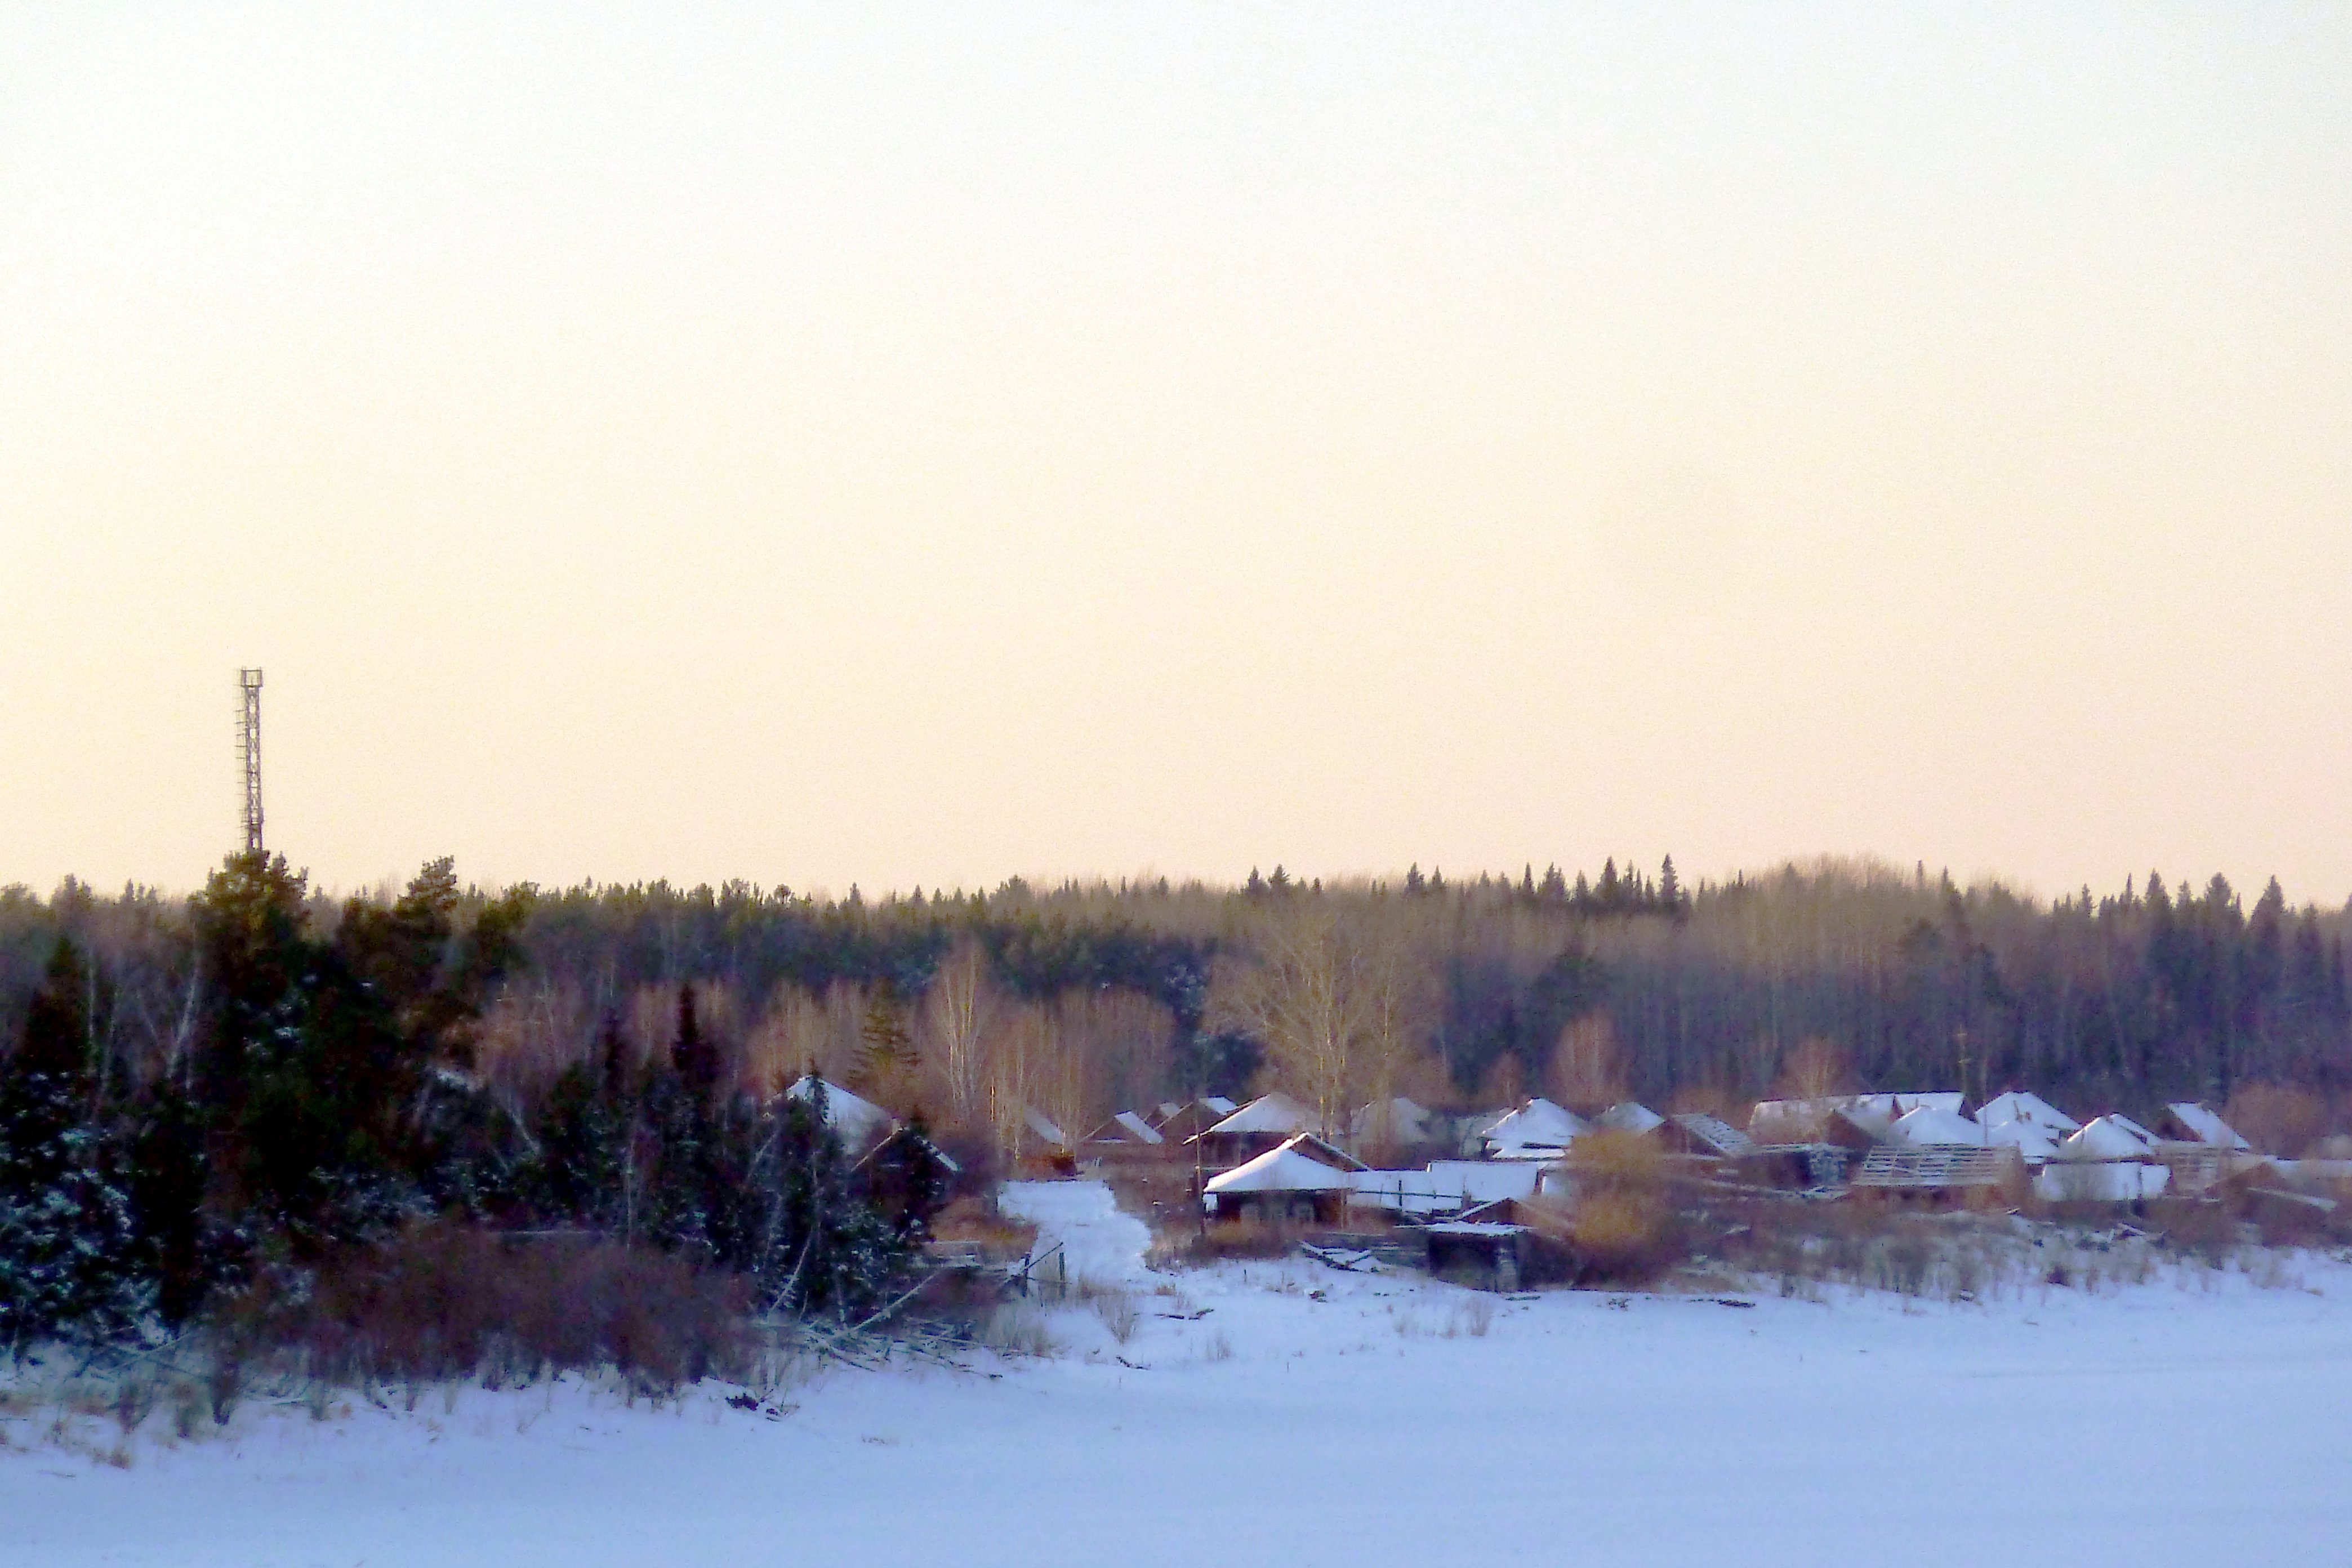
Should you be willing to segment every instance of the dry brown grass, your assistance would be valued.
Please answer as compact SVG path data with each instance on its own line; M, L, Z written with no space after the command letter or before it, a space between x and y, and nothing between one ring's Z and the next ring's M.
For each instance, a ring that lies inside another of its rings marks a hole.
M1037 1234L1037 1226L1005 1216L996 1206L992 1194L967 1194L953 1198L932 1220L930 1229L934 1239L943 1243L976 1243L991 1257L1016 1258L1033 1250Z
M1306 1229L1255 1220L1211 1221L1204 1230L1180 1228L1162 1232L1151 1251L1154 1266L1201 1266L1229 1259L1259 1260L1285 1257L1293 1251Z

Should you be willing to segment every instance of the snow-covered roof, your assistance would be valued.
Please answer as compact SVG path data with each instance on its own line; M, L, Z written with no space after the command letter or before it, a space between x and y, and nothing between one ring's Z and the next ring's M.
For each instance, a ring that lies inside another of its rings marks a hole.
M1957 1112L1935 1106L1921 1105L1905 1113L1893 1123L1889 1132L1895 1141L1915 1147L1947 1145L1983 1146L1987 1141L1982 1126Z
M1221 1114L1229 1115L1237 1109L1235 1101L1220 1095L1207 1095L1202 1097L1201 1103L1208 1109Z
M1483 1141L1492 1157L1509 1159L1541 1158L1562 1150L1588 1131L1588 1124L1580 1117L1547 1099L1536 1098L1503 1117L1482 1133Z
M1423 1170L1363 1170L1350 1173L1359 1202L1414 1213L1443 1212L1481 1203L1529 1196L1537 1191L1543 1166L1534 1162L1436 1161Z
M1754 1152L1758 1145L1744 1132L1714 1116L1693 1112L1674 1115L1667 1120L1724 1157L1738 1157Z
M2017 1119L1984 1125L1985 1140L1988 1145L2015 1147L2027 1164L2037 1165L2057 1156L2064 1135L2056 1129L2021 1119Z
M2148 1131L2124 1115L2111 1114L2094 1119L2062 1142L2056 1159L2070 1161L2141 1160L2152 1153L2156 1140Z
M1024 1125L1034 1135L1045 1142L1056 1148L1066 1150L1070 1147L1070 1140L1058 1125L1035 1109L1024 1106L1023 1111Z
M1161 1133L1134 1111L1121 1111L1117 1113L1089 1139L1093 1142L1129 1142L1147 1145L1161 1145L1165 1141Z
M2011 1090L1991 1099L1978 1112L1977 1121L1988 1129L2020 1122L2047 1130L2063 1138L2079 1130L2082 1124L2038 1096L2028 1091Z
M2172 1118L2191 1132L2198 1142L2213 1147L2241 1151L2251 1150L2251 1143L2232 1129L2215 1112L2200 1104L2190 1102L2172 1102L2166 1107Z
M2124 1162L2056 1162L2044 1165L2035 1176L2035 1194L2046 1202L2130 1202L2160 1196L2168 1190L2171 1173L2163 1165Z
M1455 1237L1506 1237L1523 1234L1528 1227L1513 1224L1489 1221L1449 1221L1432 1224L1424 1227L1425 1233Z
M1832 1116L1842 1113L1873 1137L1883 1136L1896 1119L1923 1107L1958 1114L1965 1100L1961 1091L1891 1091L1759 1101L1752 1110L1748 1131L1758 1142L1769 1143L1801 1141L1816 1135Z
M1293 1133L1307 1129L1313 1118L1305 1107L1278 1091L1264 1095L1223 1117L1206 1131L1211 1134Z
M1212 1194L1270 1192L1352 1191L1356 1186L1355 1176L1301 1152L1288 1142L1208 1181L1205 1191Z
M896 1119L887 1110L827 1080L806 1074L785 1090L787 1097L805 1102L813 1097L813 1083L823 1082L825 1090L827 1124L850 1143L860 1143L895 1125Z
M1593 1120L1593 1126L1633 1133L1645 1133L1664 1124L1665 1119L1637 1102L1627 1100L1613 1104Z

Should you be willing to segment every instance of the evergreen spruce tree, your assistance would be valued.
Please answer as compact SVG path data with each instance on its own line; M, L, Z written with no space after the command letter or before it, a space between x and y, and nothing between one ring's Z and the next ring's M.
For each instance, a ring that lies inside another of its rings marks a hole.
M137 1266L137 1237L130 1199L92 1119L84 968L78 949L61 939L27 1011L20 1043L0 1068L0 1346L16 1358L36 1340L52 1338L88 1346L132 1337L152 1305L152 1281Z
M157 1316L166 1328L176 1329L194 1318L236 1250L209 1223L205 1212L207 1176L204 1127L197 1107L169 1078L153 1084L134 1109L131 1154L130 1194L138 1227L141 1263L155 1279Z
M677 1034L671 1052L675 1068L687 1091L703 1105L709 1106L715 1099L723 1068L716 1045L707 1037L699 1023L690 984L680 984L677 1000Z
M539 1130L541 1200L551 1216L594 1227L626 1228L625 1182L635 1108L626 1051L615 1016L606 1013L592 1056L567 1068L551 1089Z
M886 1105L902 1109L909 1100L920 1057L911 1033L904 1021L894 987L886 982L875 987L860 1028L860 1052L853 1086Z
M799 1315L822 1315L854 1321L880 1308L907 1256L907 1244L860 1194L827 1117L825 1085L811 1072L807 1097L781 1096L772 1111L754 1179L764 1205L749 1261L767 1309Z

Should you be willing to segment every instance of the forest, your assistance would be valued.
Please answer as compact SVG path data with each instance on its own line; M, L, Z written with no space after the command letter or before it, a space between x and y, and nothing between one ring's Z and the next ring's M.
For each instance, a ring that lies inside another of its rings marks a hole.
M19 1343L62 1322L183 1321L219 1289L432 1215L501 1228L569 1226L729 1270L782 1310L860 1311L878 1299L950 1178L1003 1168L1047 1121L1075 1142L1116 1110L1193 1093L1287 1089L1344 1129L1350 1107L1398 1092L1436 1108L1504 1107L1534 1091L1596 1106L1619 1097L1727 1111L1776 1089L2031 1087L2082 1116L2189 1097L2235 1104L2280 1153L2343 1129L2352 1087L2346 909L2289 908L2274 879L2248 904L2223 877L2175 884L2158 872L2050 901L1914 868L1832 859L1686 886L1674 869L1462 875L1325 883L1276 869L1232 888L1153 879L828 900L748 884L476 888L436 859L404 887L336 900L277 858L232 857L200 892L0 889L0 1253L20 1275L0 1342ZM780 1092L812 1068L919 1127L900 1162L854 1168L807 1104Z

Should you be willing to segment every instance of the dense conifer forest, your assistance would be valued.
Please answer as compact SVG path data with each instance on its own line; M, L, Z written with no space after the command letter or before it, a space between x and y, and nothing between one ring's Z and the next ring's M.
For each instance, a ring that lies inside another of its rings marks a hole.
M982 1177L1054 1128L1074 1142L1114 1110L1191 1093L1285 1087L1343 1126L1349 1106L1391 1092L1468 1109L1528 1094L1724 1107L1774 1089L2031 1087L2083 1114L2190 1097L2231 1104L2281 1153L2341 1130L2352 1079L2345 910L2289 907L2273 880L2251 903L2219 875L2199 887L2156 873L2048 902L1915 868L1832 860L1687 887L1674 869L1424 876L1328 885L1276 869L1234 889L1139 880L825 900L749 885L474 889L437 859L403 889L333 900L277 858L232 858L200 893L0 890L0 1255L9 1270L0 1342L186 1321L211 1295L432 1217L508 1230L572 1228L727 1272L774 1310L856 1314L875 1306L956 1173ZM810 1100L781 1092L810 1068L911 1121L915 1137L856 1164Z

